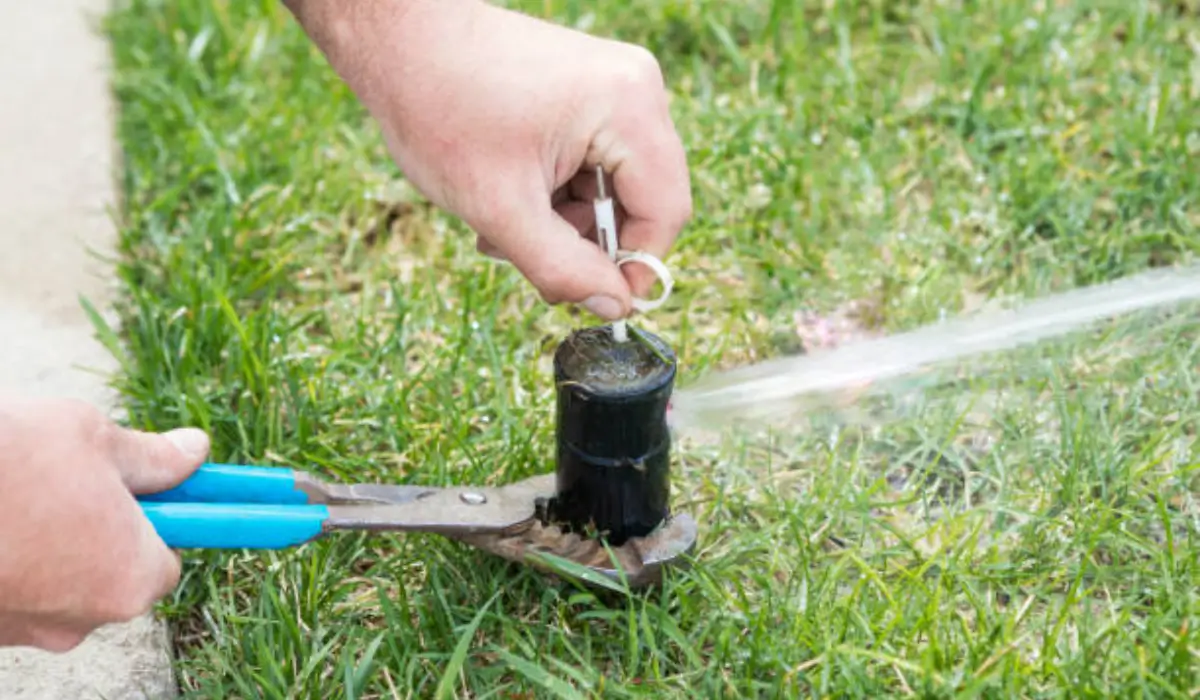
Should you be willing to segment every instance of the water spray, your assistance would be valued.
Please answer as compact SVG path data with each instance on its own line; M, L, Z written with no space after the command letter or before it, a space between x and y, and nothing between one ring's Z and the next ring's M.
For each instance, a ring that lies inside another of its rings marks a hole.
M1200 266L1152 270L1113 281L1038 298L1013 309L985 311L880 338L870 339L807 355L779 358L709 376L675 393L672 409L672 426L676 431L722 429L734 422L774 424L839 403L839 395L848 391L862 398L871 391L887 389L881 383L918 374L952 362L1012 349L1063 336L1109 318L1200 300Z

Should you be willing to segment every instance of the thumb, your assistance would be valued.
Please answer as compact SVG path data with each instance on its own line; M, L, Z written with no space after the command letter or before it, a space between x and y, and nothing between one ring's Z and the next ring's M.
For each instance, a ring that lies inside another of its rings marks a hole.
M182 428L159 434L121 429L112 443L112 455L126 487L135 494L152 493L174 487L183 481L202 464L209 452L210 442L206 432L193 428Z
M496 237L493 244L534 286L548 303L581 303L592 313L607 321L627 317L632 306L631 291L622 272L597 244L581 237L576 229L552 209L543 205L537 208L534 216Z

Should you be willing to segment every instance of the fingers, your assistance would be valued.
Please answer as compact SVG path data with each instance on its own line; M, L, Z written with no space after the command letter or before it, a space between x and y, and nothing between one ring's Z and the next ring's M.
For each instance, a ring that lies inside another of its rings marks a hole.
M564 190L569 193L570 198L586 202L591 202L599 197L599 184L597 180L597 174L594 168L589 167L583 169L571 178ZM613 185L610 175L606 173L605 179L606 192L612 193Z
M565 193L550 200L558 220L551 224L556 234L566 224L592 248L601 253L601 257L612 261L597 242L595 203L596 187L584 184L584 180L596 181L594 174L582 172L573 179L568 193L566 187L559 191ZM653 271L643 266L625 266L616 271L623 277L622 284L627 295L635 291L640 296L645 296L658 278ZM480 234L475 242L477 251L496 260L504 261L511 260L503 248L513 248L515 244L497 245ZM555 281L536 285L547 300L562 301L574 301L582 295L576 292L566 292L566 296L560 296L561 283ZM627 245L626 241L637 238L624 235L625 228L631 219L619 202L615 211L620 247L626 250L638 250ZM612 316L612 306L594 299L589 309L607 321L624 317L625 311L619 316ZM500 241L519 233L515 230L505 233L489 232ZM525 244L535 249L539 244L536 234ZM595 260L594 250L578 253L586 259ZM544 231L546 227L521 229ZM535 268L544 262L530 262ZM598 302L604 306L594 308ZM663 256L660 251L654 255ZM621 297L611 297L620 301Z
M151 612L155 604L174 590L181 578L181 558L166 546L151 523L144 515L133 500L126 494L129 509L122 521L121 531L122 546L115 542L108 555L108 571L98 577L95 588L90 592L91 609L83 615L72 620L72 627L86 632L104 624L126 622Z
M555 211L575 230L576 234L595 244L596 240L596 218L594 205L591 200L585 201L567 201L555 207Z
M113 426L108 437L108 447L127 488L135 494L150 493L164 490L177 485L184 480L202 464L209 453L210 443L208 436L203 431L192 428L182 428L160 434L129 430Z
M148 519L140 518L139 535L143 560L142 577L138 587L141 592L141 605L130 618L148 612L156 602L171 593L178 584L181 576L181 557L165 545Z
M92 497L107 505L102 520L82 537L97 540L93 542L78 541L79 552L74 557L92 557L91 563L72 562L73 581L67 592L60 592L52 604L19 620L8 618L0 619L0 627L9 626L16 643L28 644L52 652L67 652L79 645L94 630L106 624L126 622L151 612L155 604L174 590L181 577L181 559L164 544L152 525L122 485L114 483L112 493L103 488ZM0 646L6 641L0 633Z
M607 321L626 317L631 309L630 290L620 270L595 243L582 238L574 225L544 204L523 210L528 213L516 226L504 226L488 237L503 257L510 261L534 286L548 303L581 303L592 313Z
M181 562L179 556L165 544L152 524L129 494L125 492L123 500L125 510L116 527L114 537L120 540L123 546L113 546L109 553L109 561L113 568L106 577L100 577L104 582L94 594L104 602L98 606L97 617L99 622L104 623L127 621L150 612L156 603L175 589L181 577ZM97 620L85 620L91 624Z
M15 646L27 646L53 653L67 653L79 646L87 637L91 630L54 622L48 622L30 617L14 616L6 616L0 619L0 647Z
M644 252L662 259L668 253L682 228L692 216L693 206L689 173L685 150L668 112L665 97L660 87L655 87L652 95L630 102L630 106L611 126L611 132L598 135L593 147L593 157L612 172L616 199L628 217L619 231L621 248ZM654 284L654 274L642 266L625 266L625 270L636 295L644 296Z
M49 652L61 654L71 652L85 640L90 632L85 632L71 627L35 627L30 630L25 637L24 643Z
M658 159L652 155L643 156L639 153L623 163L614 175L617 196L628 217L620 232L621 249L641 251L662 259L671 248L680 231L692 214L692 203L688 173L681 146L669 148ZM645 296L654 285L655 275L643 266L627 266L623 269L636 296Z

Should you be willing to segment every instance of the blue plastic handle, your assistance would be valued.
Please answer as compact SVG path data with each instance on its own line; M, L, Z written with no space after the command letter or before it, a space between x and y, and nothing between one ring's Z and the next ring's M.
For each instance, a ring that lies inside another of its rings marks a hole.
M219 549L280 549L302 544L321 534L323 524L329 517L328 507L320 505L177 503L142 502L141 507L167 546L176 549L200 548Z
M205 463L181 484L165 491L137 496L143 511L167 546L178 549L193 548L228 549L279 549L299 545L320 535L329 514L326 505L308 505L308 495L296 488L296 473L288 468Z
M138 500L142 502L252 504L304 504L308 502L307 494L295 488L295 472L288 468L205 463L186 480L174 488L157 493L139 496Z

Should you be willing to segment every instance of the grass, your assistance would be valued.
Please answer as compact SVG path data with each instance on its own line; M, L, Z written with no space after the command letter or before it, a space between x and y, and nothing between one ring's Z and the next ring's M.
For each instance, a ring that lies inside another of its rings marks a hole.
M434 536L337 536L287 552L186 552L183 586L163 605L177 632L180 682L187 698L1194 697L1200 690L1200 510L1197 506L1200 336L1194 314L1119 323L994 361L991 371L942 385L913 410L883 424L678 444L673 499L703 523L696 565L651 593L602 596L568 579L554 581ZM647 44L663 61L693 172L697 213L668 262L679 283L669 304L637 323L667 340L680 356L682 386L711 371L798 350L797 314L829 314L855 301L873 330L906 330L994 297L1041 294L1193 258L1200 244L1200 6L1188 0L875 0L871 1L545 0L521 8L587 30ZM299 466L333 479L496 484L552 470L552 349L588 317L543 305L512 269L481 259L461 224L428 206L400 177L364 112L277 3L124 1L110 16L123 153L119 385L133 424L150 430L197 424L214 435L214 459Z

